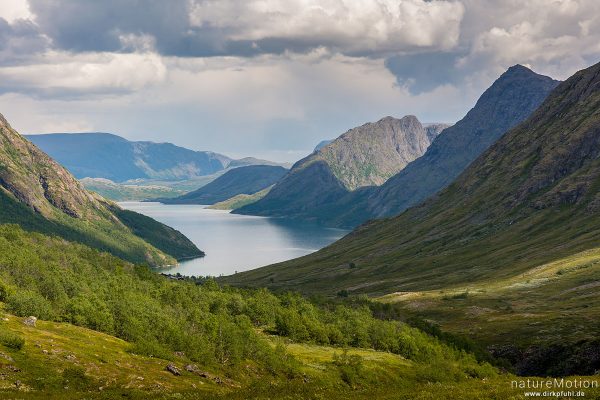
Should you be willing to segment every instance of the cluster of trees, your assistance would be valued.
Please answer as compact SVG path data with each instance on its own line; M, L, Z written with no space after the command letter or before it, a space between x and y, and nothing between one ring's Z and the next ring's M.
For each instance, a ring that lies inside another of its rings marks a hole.
M146 267L131 264L105 253L60 239L24 231L16 225L0 225L0 298L8 312L22 316L32 315L41 319L67 322L117 336L132 343L132 352L172 359L174 352L184 352L189 359L207 365L233 366L251 358L273 373L290 373L294 367L293 361L281 346L273 346L262 332L278 335L292 341L344 347L370 348L395 353L416 361L445 360L454 368L468 365L470 375L485 375L491 372L489 365L476 362L472 355L449 346L419 330L398 321L376 319L368 306L322 305L295 294L274 294L265 289L245 290L219 286L214 280L172 279L158 274Z

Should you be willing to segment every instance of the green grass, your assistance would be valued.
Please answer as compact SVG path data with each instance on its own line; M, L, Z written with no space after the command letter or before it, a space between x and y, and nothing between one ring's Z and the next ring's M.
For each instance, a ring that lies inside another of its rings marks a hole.
M85 178L80 180L85 188L98 194L105 198L115 201L139 201L160 198L167 198L176 197L185 193L186 191L161 185L144 185L122 184L102 179Z
M416 391L426 396L432 383L438 385L447 398L460 389L458 398L477 398L470 394L511 389L499 384L505 377L492 366L400 322L375 320L368 307L351 307L313 303L295 294L274 295L266 290L242 290L218 286L214 281L201 279L172 280L104 253L56 238L26 232L15 226L0 226L0 297L9 320L0 322L0 346L4 350L7 374L0 387L4 394L32 397L115 398L124 395L132 398L185 396L198 399L207 390L206 398L285 398L285 394L301 397L358 398L372 396L392 398L400 394L409 399ZM186 371L178 378L163 370L170 361L180 368L194 363L209 379ZM25 326L22 321L30 314L40 318L36 327ZM498 381L493 387L481 386L482 378ZM223 383L215 385L215 375Z
M256 202L266 196L273 186L271 186L260 191L250 195L246 194L240 194L233 197L227 200L220 202L214 204L207 207L208 209L223 210L234 210L242 207Z
M439 323L443 329L470 336L487 345L500 344L541 345L561 342L572 343L582 340L597 340L596 332L600 330L600 249L592 249L549 263L541 265L526 272L508 278L475 283L451 289L393 293L382 297L379 301L400 304L406 314L421 316Z
M279 339L272 337L264 338L276 346L283 346L287 355L293 359L300 373L295 377L262 374L253 361L248 361L238 369L234 378L230 378L231 371L197 366L200 370L208 373L205 378L185 370L185 365L192 363L185 355L175 356L170 360L135 354L130 343L102 333L64 323L38 321L35 327L25 326L19 317L6 314L0 328L22 338L26 344L20 350L0 345L0 367L4 373L0 384L0 397L28 399L114 399L121 398L144 399L148 398L167 399L298 399L314 398L348 399L522 399L522 391L511 389L511 381L516 378L510 375L492 374L486 377L463 375L454 376L443 373L451 364L416 363L391 354L372 350L350 349L346 351L332 347L290 343L282 345ZM165 367L171 362L183 372L177 377L166 371ZM589 391L587 398L596 398L600 391Z

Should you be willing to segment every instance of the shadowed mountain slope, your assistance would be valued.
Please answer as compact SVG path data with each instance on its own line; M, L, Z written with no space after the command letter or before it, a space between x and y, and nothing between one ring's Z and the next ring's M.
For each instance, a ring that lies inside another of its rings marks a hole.
M0 116L0 209L0 223L16 223L27 229L61 236L68 240L80 242L102 250L106 250L129 261L142 262L157 266L175 263L175 259L202 256L202 252L179 232L158 222L135 213L128 214L126 219L119 216L126 212L116 205L88 191L66 170L47 155L10 127L4 117Z
M480 157L453 183L434 197L396 217L367 223L332 245L309 256L224 278L227 282L239 285L257 285L315 293L334 294L340 290L356 293L382 294L398 291L431 290L479 282L514 277L539 265L598 246L600 236L600 64L579 72L558 86L528 119L507 133Z
M349 193L371 185L380 185L425 152L432 139L445 126L440 124L430 125L427 129L413 116L407 116L401 119L386 117L374 123L368 123L350 130L294 165L291 170L263 199L234 211L241 214L278 216L319 221L322 218L329 218L322 211Z
M525 67L517 65L510 68L495 81L493 85L484 92L474 107L456 125L429 124L424 126L432 143L421 157L416 158L379 186L369 186L354 191L335 189L325 195L321 202L303 203L301 193L306 190L287 184L258 202L235 211L246 214L273 215L290 218L311 219L327 225L341 227L354 227L369 219L395 215L429 197L452 182L470 163L508 130L529 116L559 82L548 77L537 74ZM284 179L274 189L287 183ZM290 204L285 198L292 198L295 202ZM380 151L369 146L368 151ZM315 186L321 192L325 192L324 188ZM316 156L310 155L309 161ZM363 161L358 165L367 165Z
M271 186L280 180L288 170L280 166L255 165L235 168L227 172L213 181L199 189L175 198L161 199L160 201L167 204L201 204L208 205L227 200L240 194L251 195L261 191Z

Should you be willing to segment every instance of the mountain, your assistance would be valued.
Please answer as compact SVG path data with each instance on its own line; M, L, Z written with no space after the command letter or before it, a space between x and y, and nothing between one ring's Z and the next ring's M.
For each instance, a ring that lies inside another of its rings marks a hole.
M185 191L180 190L167 186L147 184L148 185L138 185L122 183L116 183L110 180L103 178L84 178L79 180L87 190L97 193L103 197L115 201L142 201L152 199L159 197L163 198L168 197L176 197L185 193Z
M380 186L365 187L359 190L347 191L339 188L326 195L325 201L311 203L309 207L302 209L303 204L301 194L294 192L295 188L289 185L279 191L288 193L295 206L283 208L284 201L267 202L272 195L250 206L241 208L238 212L247 214L268 215L316 220L325 225L340 227L355 227L369 219L379 218L398 214L407 208L427 198L446 186L479 155L492 144L505 132L529 116L559 82L548 77L539 75L519 64L510 68L495 81L492 86L485 91L472 109L457 123L451 126L444 124L429 124L423 125L429 138L434 138L422 157L417 158ZM275 187L284 185L285 180ZM280 198L284 198L286 194L280 194Z
M199 189L175 198L170 198L160 199L160 201L166 204L202 204L206 205L224 201L241 194L251 195L261 191L273 185L278 181L286 174L287 170L280 166L255 165L253 166L240 167L232 169L208 184Z
M509 131L471 164L452 184L423 203L395 217L366 223L336 243L309 256L225 278L228 283L247 286L264 286L332 295L339 291L351 294L364 293L375 295L397 292L390 300L403 302L411 313L445 322L448 327L478 336L502 341L571 340L575 341L596 336L600 311L600 260L600 112L600 63L575 74L558 86L529 118Z
M239 194L228 199L220 202L215 203L206 208L208 209L223 210L233 210L255 202L265 197L272 188L272 185L262 190L253 194Z
M432 137L437 132L435 127L427 131L415 116L407 116L401 119L386 117L374 123L368 123L348 131L330 143L295 164L290 171L263 199L234 211L241 214L278 216L305 219L319 219L318 210L330 206L349 193L373 185L380 185L426 151Z
M102 250L109 251L122 258L137 262L144 262L155 266L175 263L175 259L202 256L202 252L178 231L138 214L126 212L114 204L97 195L87 192L79 182L65 169L10 127L4 117L0 116L0 209L0 223L16 223L27 229L60 236L66 239L83 243Z
M259 164L276 164L270 162L249 157L237 161L223 155L206 151L194 151L168 143L157 143L145 141L133 142L109 133L54 133L52 134L28 135L28 139L64 166L77 178L104 178L116 182L140 179L169 180L174 181L187 180L213 174L228 168Z
M527 118L542 102L558 82L548 77L540 75L521 65L517 65L510 68L484 92L475 105L464 118L448 129L434 141L425 154L388 181L368 198L366 207L369 216L378 218L397 214L409 207L420 202L451 183L466 167L508 130Z
M328 140L324 140L320 142L315 146L314 151L315 152L319 151L321 149L332 142L333 140L334 139L330 139Z

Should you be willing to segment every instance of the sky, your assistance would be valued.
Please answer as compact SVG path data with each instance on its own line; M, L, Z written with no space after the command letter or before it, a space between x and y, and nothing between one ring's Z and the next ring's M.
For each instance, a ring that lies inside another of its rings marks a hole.
M455 122L464 116L485 89L507 68L518 63L556 79L566 79L576 71L600 61L600 1L594 0L237 0L0 0L0 111L20 133L107 131L131 139L173 143L196 150L211 150L234 157L253 156L278 161L295 161L307 154L323 139L333 138L358 125L388 116L416 115L422 122Z

